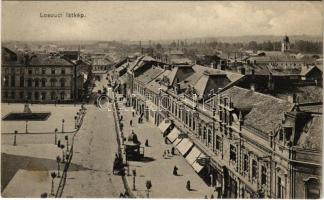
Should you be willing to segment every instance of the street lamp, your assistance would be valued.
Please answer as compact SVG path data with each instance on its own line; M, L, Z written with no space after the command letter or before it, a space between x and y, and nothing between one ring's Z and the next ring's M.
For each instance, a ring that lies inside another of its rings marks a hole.
M55 145L57 145L57 134L58 130L59 129L55 128Z
M54 196L54 179L56 178L56 174L57 173L53 172L51 174L52 179L51 190L51 195Z
M14 141L13 146L14 146L18 145L16 143L16 135L18 132L16 129L14 132Z
M75 124L75 130L77 127L77 116L74 116Z
M136 188L135 183L136 173L136 169L134 169L132 170L133 176L133 189L135 192Z
M57 177L60 177L60 164L61 160L60 156L57 156L56 158L58 170L57 175Z
M66 147L62 144L63 145L60 145L61 150L62 148L62 163L66 162L65 161L64 152L64 147Z
M62 120L62 134L64 131L64 124L65 120L63 118Z
M69 142L67 134L65 137L67 147L66 145L66 150L68 153L69 149Z

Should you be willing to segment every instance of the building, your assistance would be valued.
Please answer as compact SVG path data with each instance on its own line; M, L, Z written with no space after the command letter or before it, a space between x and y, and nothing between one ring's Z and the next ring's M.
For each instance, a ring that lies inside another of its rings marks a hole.
M285 36L282 41L281 46L282 44L281 49L281 51L284 52L289 52L290 50L290 44L289 37L287 36Z
M130 64L129 81L127 86L128 94L132 94L131 99L132 106L139 112L143 114L145 119L157 125L163 134L178 150L199 175L219 192L219 198L319 198L322 191L321 171L322 167L322 102L299 102L298 98L292 100L258 92L251 88L244 88L236 85L251 78L247 75L209 68L197 65L189 66L166 66L152 62L144 62L140 59Z
M68 60L63 58L59 55L49 54L31 54L25 53L24 55L16 53L6 48L3 48L2 55L2 101L11 102L25 102L23 101L55 103L56 102L69 102L77 100L77 89L78 87L75 74L76 74L76 65Z

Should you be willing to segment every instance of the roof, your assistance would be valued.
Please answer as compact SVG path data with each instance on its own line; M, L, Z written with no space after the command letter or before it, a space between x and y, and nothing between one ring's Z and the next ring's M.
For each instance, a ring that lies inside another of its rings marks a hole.
M288 97L293 95L294 93L298 98L299 103L308 103L323 102L323 98L322 93L323 95L322 87L316 86L303 86L297 87L291 87L277 91L275 95L277 97L281 99L288 99Z
M95 57L96 58L92 58L92 65L101 65L103 66L112 64L113 63L109 60L105 58L101 58Z
M57 56L52 56L45 54L39 54L35 56L30 60L29 65L36 66L73 66L73 64L66 60Z
M298 146L304 149L313 150L322 151L322 147L323 127L323 119L322 115L318 116L314 116L306 126L306 130L305 128L304 131L301 135L298 141L297 146Z
M193 62L188 58L173 58L169 60L171 61L170 62L174 64L189 64Z
M291 111L294 105L294 104L284 100L279 99L269 95L267 95L250 90L242 88L234 86L221 93L221 95L226 95L230 97L234 107L240 110L250 110L244 117L244 125L252 126L252 127L260 130L266 133L269 133L278 127L281 123L285 112Z
M299 73L303 76L307 76L306 75L313 70L317 70L316 69L320 71L321 71L317 66L313 65L314 66L304 66L301 68L301 72Z
M165 70L158 67L153 66L153 67L150 68L142 73L138 76L136 77L136 81L137 80L143 83L143 84L147 84L148 83L159 76L159 75Z

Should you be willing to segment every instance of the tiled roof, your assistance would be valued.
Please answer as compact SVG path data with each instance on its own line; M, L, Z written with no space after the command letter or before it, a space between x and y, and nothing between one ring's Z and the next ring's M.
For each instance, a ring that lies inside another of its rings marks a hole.
M323 95L322 87L316 86L302 86L298 87L291 87L284 90L276 91L278 92L274 95L277 97L281 99L285 99L287 100L289 96L291 96L294 94L298 97L299 103L306 103L323 102L323 98L322 93Z
M51 56L44 54L39 54L34 57L33 57L29 63L29 65L36 66L73 66L73 64L64 59L57 56Z
M154 66L150 68L141 74L137 77L136 78L136 79L144 84L147 84L148 83L159 76L159 75L165 70L158 67L154 67Z
M244 124L251 126L264 132L269 133L278 127L281 123L285 112L291 111L294 105L290 102L273 97L269 95L262 94L251 90L249 90L235 86L234 86L226 90L220 94L223 95L228 95L233 103L235 108L247 110L251 110L244 117Z

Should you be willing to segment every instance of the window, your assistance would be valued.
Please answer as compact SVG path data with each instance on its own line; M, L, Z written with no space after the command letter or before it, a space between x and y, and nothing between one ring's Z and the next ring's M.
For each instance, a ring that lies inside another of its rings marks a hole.
M6 90L4 93L4 98L7 99L8 99L8 92Z
M31 75L32 75L32 69L28 69L28 74Z
M282 180L279 176L277 179L277 198L282 198L280 199L284 198L284 187L282 181Z
M32 87L32 79L30 77L27 82L28 87Z
M35 79L35 87L39 87L39 79Z
M41 100L46 100L46 92L42 92L41 95Z
M39 74L39 68L35 68L35 74Z
M42 74L45 75L46 73L46 69L44 68L42 68Z
M243 159L243 170L246 172L248 172L249 164L249 159L247 154L244 154Z
M47 86L46 85L46 79L44 77L41 81L42 88L43 87Z
M24 81L24 76L21 76L20 79L20 87L24 87L24 83L25 79Z
M61 71L61 75L62 73L64 76L65 72L65 70L64 67Z
M51 95L51 100L55 100L56 99L56 95L55 92L52 92Z
M257 161L256 160L252 160L252 178L256 179L257 177Z
M216 135L216 150L221 150L221 137L218 135Z
M11 93L11 99L15 99L15 92L13 90Z
M32 96L32 94L33 93L29 92L27 94L27 100L31 100Z
M4 86L9 86L9 78L10 77L6 76L4 78Z
M63 92L62 91L60 97L61 95L61 100L64 100L65 98L65 93Z
M24 92L20 92L19 94L19 98L22 99L26 98L24 96Z
M39 100L39 92L36 91L34 94L34 96L35 100Z
M55 79L51 79L51 85L52 87L56 86L56 84L57 80Z
M267 181L267 170L265 166L262 166L261 171L261 185L266 185Z
M14 87L15 87L15 75L12 75L11 78L11 86Z
M230 160L236 162L236 147L234 145L230 145Z
M51 74L54 75L55 75L55 69L51 69Z
M207 135L208 139L208 144L210 144L212 140L211 141L212 135L211 131L212 130L208 129L208 137Z
M65 81L66 83L65 79L60 79L61 87L65 87Z
M305 198L308 199L319 199L320 197L320 190L321 186L318 179L316 178L309 178L309 179L305 181Z

